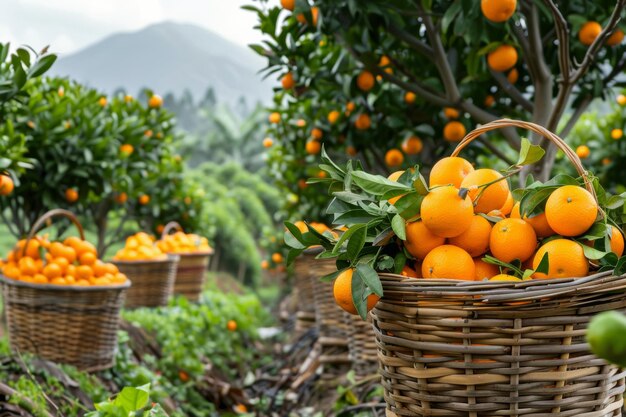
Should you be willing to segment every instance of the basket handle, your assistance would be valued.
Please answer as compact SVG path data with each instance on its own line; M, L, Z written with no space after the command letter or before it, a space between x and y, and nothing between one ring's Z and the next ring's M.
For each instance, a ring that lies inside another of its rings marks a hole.
M84 230L81 224L75 214L68 210L62 209L53 209L43 214L33 225L27 237L23 250L22 255L25 256L29 243L33 239L40 228L50 220L55 217L64 217L70 220L76 227L79 233L81 240L85 240Z
M515 120L505 118L493 121L480 126L469 132L460 142L450 156L455 157L470 143L484 133L501 128L512 127L517 127L529 130L541 135L553 143L564 152L582 178L586 189L591 193L594 199L598 202L596 194L592 184L589 180L587 171L584 168L580 159L576 153L567 145L565 141L555 134L544 127L534 123L525 121Z
M182 227L179 223L175 221L171 221L164 226L161 236L162 240L165 236L169 235L172 230L180 231L184 231Z

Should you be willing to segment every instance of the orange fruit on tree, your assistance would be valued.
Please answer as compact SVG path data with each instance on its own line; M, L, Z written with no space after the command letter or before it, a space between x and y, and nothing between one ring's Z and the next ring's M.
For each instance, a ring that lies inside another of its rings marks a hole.
M514 68L510 70L510 71L507 75L507 81L508 79L509 83L514 84L518 81L519 75L518 69Z
M306 125L306 121L303 119L298 119L296 122L296 126L299 127L305 127Z
M330 111L327 117L328 122L331 124L331 125L336 123L341 115L339 111L335 110L331 110L333 111Z
M323 131L319 128L316 127L311 130L311 137L315 140L321 140L323 136Z
M287 10L293 11L295 7L295 0L281 0L280 2L282 7Z
M526 216L522 219L531 225L539 238L543 238L554 235L555 231L551 228L548 222L544 211L542 213L535 215L531 217ZM520 204L518 201L513 207L510 214L510 217L520 219Z
M617 28L616 28L612 34L610 35L606 41L607 46L614 46L619 44L623 41L624 37L624 33L621 29Z
M388 166L393 167L401 166L404 161L404 156L400 150L394 148L387 151L385 155L385 162Z
M499 46L495 49L488 53L487 58L488 66L493 70L499 72L503 72L508 70L512 68L516 65L518 58L518 54L516 50L513 46L504 44Z
M619 257L621 257L624 251L625 241L624 243L624 238L622 234L618 228L614 226L610 226L611 230L610 245L612 253L613 252Z
M370 128L371 126L371 121L370 116L364 113L360 113L357 117L355 121L355 127L359 130L366 130Z
M356 83L359 89L365 92L370 91L374 87L375 83L375 79L372 73L364 69L357 77Z
M270 138L268 137L264 139L262 143L264 147L269 148L267 147L271 147L273 144L273 140Z
M467 175L474 171L474 169L470 162L460 157L446 157L441 159L432 167L429 178L429 184L430 188L441 185L448 185L450 184L459 189L463 180Z
M494 257L504 262L508 263L517 259L523 262L530 258L534 253L537 246L537 237L535 232L531 225L521 219L508 218L500 221L495 224L491 232L489 242L490 250Z
M352 294L352 286L351 286L354 269L349 268L338 275L333 285L333 293L335 301L344 311L355 315L358 313L353 301ZM370 311L377 303L380 297L375 294L370 294L367 299L367 311Z
M144 136L147 138L151 138L153 135L153 131L150 129L146 129L148 130L144 131Z
M579 158L583 159L587 158L590 154L590 151L589 147L585 145L581 145L576 148L576 153Z
M444 126L443 135L445 140L452 142L457 142L463 139L466 133L466 128L461 122L457 121L450 121Z
M150 98L148 102L149 109L150 108L159 108L162 106L163 102L163 100L161 96L156 94L153 94Z
M392 173L386 178L392 181L397 182L398 180L402 175L405 171L404 170L400 170ZM388 200L390 204L394 205L398 200L404 196L404 195L405 194L394 197L393 197Z
M351 112L355 110L356 106L354 102L351 101L346 104L346 111Z
M404 96L404 101L408 104L412 104L415 102L416 98L416 94L415 93L408 91L410 92L406 92Z
M319 8L314 6L310 9L312 20L312 24L313 26L317 26L319 14ZM308 23L306 15L302 13L296 16L296 17L299 23L306 24Z
M481 10L483 15L489 20L493 22L499 23L507 21L514 13L516 9L517 0L481 0Z
M274 263L278 264L283 262L283 255L278 252L274 253L273 253L271 258Z
M75 188L69 188L65 191L65 195L66 201L70 202L68 203L73 203L77 201L79 197L79 195Z
M408 155L413 155L417 154L421 152L423 147L423 144L420 138L416 136L410 136L404 140L402 144L402 151Z
M236 321L232 320L229 320L227 323L227 329L232 332L237 330L237 325Z
M408 266L409 265L404 265L400 274L401 275L406 277L417 278L421 278L421 268L419 273L414 269Z
M621 139L623 136L623 130L618 128L614 129L612 129L610 134L612 139L617 140ZM0 186L1 188L1 184L0 182Z
M122 192L115 195L115 201L119 204L123 204L127 201L128 197L128 196L126 192Z
M486 279L489 279L496 275L500 274L500 270L498 266L490 263L488 263L479 258L474 258L475 272L475 281L482 281Z
M448 238L458 236L467 230L471 225L474 213L471 200L468 196L461 198L458 189L452 186L444 186L432 189L423 199L421 207L421 217L424 224L431 232L438 236Z
M433 249L424 259L422 266L422 274L424 278L442 278L473 281L475 277L475 268L474 261L470 255L464 250L453 245L446 244Z
M346 147L346 153L350 156L355 156L358 152L354 146L350 145Z
M317 154L319 153L321 149L321 145L319 141L315 140L311 140L306 142L305 149L307 153L312 155Z
M272 112L268 117L268 121L273 124L277 124L281 121L281 117L280 113L276 112Z
M138 200L140 205L147 205L150 201L150 196L146 194L142 194L139 198Z
M488 213L493 210L499 210L506 202L510 191L508 183L498 171L491 169L478 169L468 174L461 183L461 187L469 190L468 194L474 204L474 209L476 213Z
M131 155L134 151L134 147L132 145L128 144L122 144L119 149L121 153L127 156Z
M0 194L1 196L5 196L11 194L14 189L14 183L11 177L7 175L0 175Z
M98 102L101 107L105 107L107 104L107 98L103 96L99 98Z
M129 94L126 94L124 97L124 102L127 103L131 102L133 100L133 96Z
M290 72L288 72L282 77L281 82L283 89L288 90L292 88L295 84L293 74Z
M582 277L587 275L589 269L589 265L588 261L585 257L582 245L574 241L566 239L556 239L543 244L536 253L533 260L533 269L536 269L546 253L548 254L548 259L549 269L547 274L537 272L533 274L533 278L539 279L556 278Z
M593 21L591 21L584 23L578 34L579 41L584 45L588 46L592 44L602 31L601 25L597 22Z
M590 192L585 189L578 186L570 185L564 185L553 191L546 201L545 212L548 224L558 234L564 236L577 236L585 232L592 226L596 219L598 214L598 204Z
M492 95L487 95L484 101L485 108L486 107L492 107L495 103L495 97Z
M622 106L626 106L626 95L620 94L616 97L616 101L618 105Z
M457 119L458 119L460 114L458 110L454 108L450 107L444 107L443 112L445 117L450 120Z
M474 215L469 228L460 235L453 237L448 240L449 244L457 246L463 249L473 257L476 257L487 252L489 248L489 243L492 227L489 221L480 215Z
M423 260L430 251L439 246L445 244L445 238L436 235L427 228L423 222L418 220L406 224L406 240L403 242L406 249L411 255L420 260Z

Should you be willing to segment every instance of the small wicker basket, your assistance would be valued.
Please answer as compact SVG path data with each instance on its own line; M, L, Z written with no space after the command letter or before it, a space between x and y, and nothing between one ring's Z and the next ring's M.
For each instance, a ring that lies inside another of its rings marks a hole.
M384 296L372 312L388 416L565 416L588 417L621 416L626 373L594 356L585 340L587 324L594 314L609 310L623 310L626 306L626 276L614 276L608 272L581 278L534 280L515 282L467 281L407 278L399 275L381 274ZM493 129L512 126L528 129L544 136L557 145L574 164L581 175L586 176L578 157L560 138L543 128L531 123L505 119L489 123L471 132L460 142L453 156L479 135ZM587 188L593 193L593 189L586 179Z
M315 304L312 300L313 288L313 283L310 277L310 270L312 265L315 261L315 255L310 253L304 252L294 261L294 272L295 276L294 285L294 292L297 308L295 330L295 338L297 338L302 334L315 327Z
M180 258L178 264L174 286L174 294L181 295L194 302L199 300L201 294L205 284L209 261L210 257L214 251L204 251L206 252L183 253L177 254ZM162 237L167 236L172 230L183 231L182 227L177 222L170 222L163 229Z
M134 261L125 261L117 260L113 262L119 269L123 273L131 280L132 286L128 291L126 295L125 307L129 308L166 306L173 292L174 284L176 277L176 272L179 261L179 256L175 255L168 255L168 259L160 260Z
M124 301L125 294L130 285L130 280L118 285L85 287L25 283L0 276L2 287L11 349L16 352L29 352L51 361L70 364L87 371L95 371L109 368L113 365L119 325L119 313ZM82 240L84 236L82 227L74 215L69 211L57 209L44 214L33 226L27 240L32 239L39 228L53 217L61 216L70 219L76 226Z
M378 351L371 317L368 313L367 320L362 320L360 316L351 314L343 311L344 320L346 324L348 339L349 356L352 368L357 379L359 379L376 374L378 369Z

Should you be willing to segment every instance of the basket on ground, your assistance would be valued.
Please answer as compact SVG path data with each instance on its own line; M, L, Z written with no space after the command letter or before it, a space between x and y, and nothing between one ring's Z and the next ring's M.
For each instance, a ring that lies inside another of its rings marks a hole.
M174 284L176 278L176 272L179 261L179 256L175 255L168 255L167 259L159 260L146 260L128 261L116 260L112 262L132 281L132 287L127 291L125 304L125 308L153 307L166 306L173 292Z
M384 295L372 312L388 416L566 416L587 417L620 416L623 403L625 373L592 354L585 340L587 324L594 314L609 310L622 310L626 308L626 276L615 276L609 271L585 277L512 282L470 281L407 278L399 275L380 274ZM580 174L584 174L580 161L561 139L539 126L525 122L502 120L484 125L469 134L459 145L453 156L480 134L499 127L518 126L543 135L557 145L574 163ZM587 181L587 188L593 193L591 186Z
M357 378L366 377L377 373L378 365L378 354L371 317L369 314L366 320L362 320L360 316L351 314L343 311L344 320L346 324L348 340L349 356L351 362L351 366Z
M296 332L296 338L315 326L315 303L310 301L313 291L313 282L310 277L310 271L315 260L315 255L305 251L294 261L294 287L293 289L296 301L297 308L295 328Z
M14 352L29 352L47 360L74 365L80 369L91 371L106 369L113 365L119 325L119 313L124 301L125 294L130 285L130 281L115 285L82 287L78 286L27 283L0 276L6 312L10 346ZM32 239L38 229L50 218L60 216L69 218L78 228L80 236L84 241L84 235L82 227L74 215L66 210L52 210L41 217L34 225L27 240Z

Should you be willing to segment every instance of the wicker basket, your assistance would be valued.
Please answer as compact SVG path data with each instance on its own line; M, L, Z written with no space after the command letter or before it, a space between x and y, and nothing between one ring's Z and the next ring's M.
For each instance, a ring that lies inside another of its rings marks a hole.
M11 350L18 352L30 352L50 361L71 364L82 370L93 371L109 368L113 365L119 324L119 313L124 301L125 294L130 285L130 281L117 285L91 287L47 285L25 283L0 276L3 292ZM69 218L78 228L80 236L84 241L84 235L82 227L73 214L65 210L52 210L41 217L34 225L27 240L32 238L40 227L52 217L61 216Z
M310 271L312 263L315 262L315 255L310 253L304 252L295 260L294 271L295 275L294 288L294 293L298 310L296 313L295 336L296 338L315 326L315 304L313 298L313 283L310 277Z
M142 261L112 261L119 269L123 273L131 280L132 286L128 291L126 295L125 307L129 308L166 306L173 291L177 268L179 260L179 256L175 255L168 255L168 258L164 260Z
M323 378L333 378L345 374L350 368L350 360L348 350L348 328L343 316L343 311L336 303L333 296L333 282L323 281L319 278L337 270L334 259L314 259L310 271L310 279L312 283L315 305L316 325L319 336L318 341L321 348L320 362L323 366ZM306 254L315 255L322 249L308 249Z
M352 369L357 379L376 374L378 367L378 352L372 324L371 315L368 316L366 321L362 320L360 316L342 312L347 328L349 355Z
M626 276L617 277L607 272L582 278L539 280L516 282L481 282L408 278L397 275L381 274L384 296L372 312L388 416L572 416L583 417L621 416L625 373L593 355L585 340L586 326L593 315L606 310L623 310L626 306ZM572 161L582 176L584 172L577 156L555 135L537 125L525 122L502 120L484 125L469 134L459 145L453 156L482 133L500 127L517 126L539 133L555 143ZM586 180L588 191L594 191Z
M184 253L176 254L180 256L176 273L176 279L174 285L174 294L183 296L192 301L198 301L205 284L209 261L210 257L214 251L208 251L206 252ZM164 228L162 236L169 234L173 230L183 231L181 227L177 222L170 222Z

